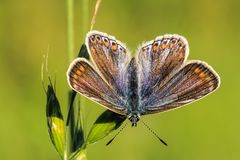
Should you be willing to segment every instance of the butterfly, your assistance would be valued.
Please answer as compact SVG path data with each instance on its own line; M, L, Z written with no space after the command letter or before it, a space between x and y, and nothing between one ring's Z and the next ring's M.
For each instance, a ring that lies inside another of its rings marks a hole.
M217 73L207 63L197 60L193 60L186 62L189 52L189 48L187 40L182 36L175 34L167 34L157 37L153 40L142 44L138 49L135 57L131 57L129 51L124 44L119 41L114 37L98 31L91 31L87 33L85 42L89 54L92 60L93 64L83 58L76 58L70 65L67 72L67 78L69 86L75 91L98 103L109 110L118 114L126 116L131 122L133 126L137 126L140 116L162 112L177 108L195 101L207 95L217 89L220 84L220 79Z

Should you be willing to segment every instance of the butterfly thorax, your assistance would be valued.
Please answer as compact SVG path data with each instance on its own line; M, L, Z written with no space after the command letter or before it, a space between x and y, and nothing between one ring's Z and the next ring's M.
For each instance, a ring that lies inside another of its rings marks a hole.
M128 66L128 77L127 75L128 80L128 84L127 88L128 90L127 94L128 100L127 99L128 118L131 122L133 127L134 126L137 126L137 122L138 122L140 118L139 105L138 87L138 82L137 71L136 62L135 58L132 58Z

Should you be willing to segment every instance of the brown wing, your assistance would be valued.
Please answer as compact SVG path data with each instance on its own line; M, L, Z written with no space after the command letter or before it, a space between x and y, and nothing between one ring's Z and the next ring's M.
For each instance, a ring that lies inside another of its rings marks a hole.
M104 79L109 85L111 87L116 91L119 96L126 98L127 94L127 80L126 76L127 72L127 66L130 60L130 57L128 52L123 44L112 36L110 36L105 33L100 32L96 31L90 31L87 35L86 40L86 44L89 52L96 67L97 68Z
M144 103L152 93L155 86L159 87L164 85L183 64L186 60L188 55L189 50L188 48L188 44L185 38L181 36L173 34L173 35L168 34L163 36L158 37L154 40L143 44L139 49L138 55L139 73L139 83L140 103Z
M110 110L117 113L124 115L126 114L126 108L124 107L124 103L125 103L116 93L99 75L84 58L76 58L71 64L67 72L67 76L68 82L71 88L82 95L85 96L90 99L97 102L105 107Z
M216 72L208 65L206 63L199 61L191 61L179 70L167 83L162 86L156 86L148 100L141 104L144 110L143 114L147 114L156 113L169 110L195 101L203 97L217 89L220 84L220 79Z

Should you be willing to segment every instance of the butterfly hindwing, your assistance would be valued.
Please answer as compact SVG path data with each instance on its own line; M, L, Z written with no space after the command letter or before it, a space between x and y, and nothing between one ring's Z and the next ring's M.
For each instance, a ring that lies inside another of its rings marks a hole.
M156 86L159 87L164 85L175 72L177 70L181 67L186 60L188 55L189 49L188 44L185 38L181 36L173 34L174 35L169 34L160 36L154 40L143 44L139 49L138 53L139 75L139 89L140 103L144 103L143 101L147 100L149 96L151 96L153 90Z
M87 35L86 40L86 44L89 52L95 65L104 79L117 93L120 97L126 98L127 94L127 81L126 77L127 73L127 66L130 60L130 57L128 52L125 46L121 42L117 40L112 36L110 36L105 33L100 32L96 31L90 31Z
M124 103L122 99L117 94L101 77L93 68L84 58L76 58L71 64L68 70L67 74L68 82L72 89L81 94L97 102L105 107L110 110L117 113L124 115L126 114L126 108L124 107Z
M203 62L199 61L191 61L185 65L177 72L172 76L170 80L161 87L154 88L153 94L149 98L142 106L145 114L157 113L160 112L165 111L190 103L199 99L214 91L220 85L220 80L217 74L210 66Z

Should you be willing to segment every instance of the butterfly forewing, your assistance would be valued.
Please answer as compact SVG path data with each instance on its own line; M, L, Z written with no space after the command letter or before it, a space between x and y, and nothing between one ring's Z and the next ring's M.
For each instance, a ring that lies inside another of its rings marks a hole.
M122 99L117 94L101 77L85 59L81 58L78 58L73 61L68 70L67 75L69 84L73 90L99 103L108 109L114 112L124 115L126 114L126 108L124 107L124 103Z
M156 87L152 95L143 105L144 114L158 113L164 111L181 106L194 101L212 92L219 86L220 82L219 78L215 71L210 67L206 63L198 61L191 61L180 69L170 80L161 87Z
M122 43L118 41L112 36L107 35L106 33L102 33L97 31L91 31L87 34L86 41L87 47L95 65L100 72L104 79L110 86L114 90L115 90L120 97L126 98L127 94L127 77L126 79L127 71L127 64L129 63L130 59L129 54L125 47Z
M168 34L163 36L158 37L153 41L145 43L140 47L138 55L139 73L139 89L140 103L144 103L144 101L148 101L148 98L154 96L155 93L152 91L156 88L163 86L183 64L186 60L189 51L187 42L184 37L177 35L172 35Z

